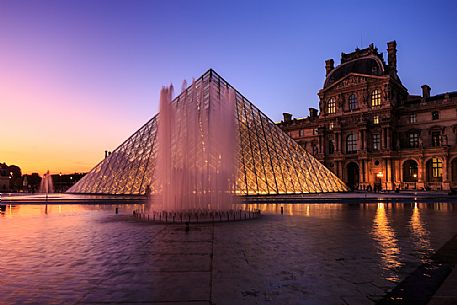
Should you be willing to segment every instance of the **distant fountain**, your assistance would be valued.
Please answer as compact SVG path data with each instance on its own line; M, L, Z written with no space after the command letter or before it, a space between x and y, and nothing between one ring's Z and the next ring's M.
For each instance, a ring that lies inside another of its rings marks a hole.
M40 184L39 192L48 194L49 193L54 193L54 189L52 177L49 172L48 170L47 173L44 174Z
M186 90L183 83L183 91L178 100L172 103L173 87L165 87L161 89L160 104L160 113L158 125L158 155L157 164L158 194L152 202L152 209L156 211L226 211L230 210L235 199L234 193L237 166L236 162L237 142L235 120L235 93L233 88L222 86L217 88L210 86L205 88L194 81L191 87Z

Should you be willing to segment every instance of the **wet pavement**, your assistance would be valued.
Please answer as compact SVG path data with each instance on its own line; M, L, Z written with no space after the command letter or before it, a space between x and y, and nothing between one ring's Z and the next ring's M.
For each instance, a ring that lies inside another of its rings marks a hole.
M378 204L334 204L250 205L263 211L262 219L243 222L191 225L189 233L183 225L159 225L138 221L130 214L142 205L25 205L8 206L6 211L0 215L0 304L190 304L374 304L421 265L430 261L431 255L457 233L457 206L449 203L382 203ZM121 212L115 216L116 206ZM284 216L279 212L282 205Z

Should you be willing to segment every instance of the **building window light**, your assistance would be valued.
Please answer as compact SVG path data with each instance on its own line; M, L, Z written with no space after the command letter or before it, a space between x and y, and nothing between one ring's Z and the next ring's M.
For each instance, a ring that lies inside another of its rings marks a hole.
M334 114L336 111L336 103L335 98L331 98L328 102L327 107L327 113L330 114Z
M373 123L375 124L379 124L379 116L377 115L373 117Z
M376 107L381 105L381 94L379 90L377 89L371 93L371 105L372 107Z
M417 114L414 113L410 114L410 120L409 118L410 123L416 123L416 115Z
M378 151L380 148L380 134L373 134L373 150Z
M432 173L434 178L437 178L442 177L442 161L438 158L434 157L433 159L432 157Z

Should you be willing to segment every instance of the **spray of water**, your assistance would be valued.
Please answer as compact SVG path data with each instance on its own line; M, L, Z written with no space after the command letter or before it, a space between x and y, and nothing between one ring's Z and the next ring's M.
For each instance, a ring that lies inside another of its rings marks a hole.
M159 148L158 146L157 175L159 190L151 205L153 210L179 211L188 210L226 210L230 209L234 201L235 180L237 167L235 161L237 144L235 118L235 93L233 89L225 86L217 87L202 88L201 84L194 81L191 87L183 92L177 100L172 103L173 87L165 87L161 90L158 134Z
M46 193L46 194L50 193L54 193L54 189L52 177L49 172L48 170L47 173L44 174L41 181L39 191L41 193Z

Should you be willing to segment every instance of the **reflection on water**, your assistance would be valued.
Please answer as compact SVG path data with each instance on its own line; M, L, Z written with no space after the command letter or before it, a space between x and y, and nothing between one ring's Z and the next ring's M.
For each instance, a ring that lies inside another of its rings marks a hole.
M284 215L297 216L321 216L335 214L340 214L345 207L345 205L339 204L300 204L296 203L290 204L243 204L243 209L258 209L264 214L280 214L282 206ZM356 205L359 206L359 204Z
M78 215L88 213L99 211L114 211L116 207L125 213L131 214L133 210L144 210L144 204L117 204L113 205L109 204L58 204L7 204L4 212L0 213L0 216L7 217L38 217L44 215L56 216L60 214L62 216Z
M412 203L348 204L252 204L240 206L246 209L260 209L265 216L261 220L227 224L218 224L214 233L219 242L219 261L229 260L228 267L246 265L235 260L230 262L230 256L254 261L253 266L264 266L271 261L280 268L295 268L296 277L303 276L303 283L314 283L317 290L348 285L355 290L352 283L374 283L380 287L392 287L394 282L400 281L456 233L457 213L456 205L449 203L416 204ZM119 284L122 292L132 280L117 281L115 277L124 275L118 268L125 268L126 272L136 278L151 279L144 269L164 262L156 255L148 255L162 246L165 253L177 244L169 245L171 240L185 231L162 230L162 225L146 225L115 216L115 209L119 207L119 213L126 215L143 208L143 205L53 204L44 205L15 204L7 206L0 216L0 257L7 258L7 263L0 263L0 304L5 298L5 303L51 303L51 298L34 301L36 297L56 298L56 303L69 303L63 298L80 299L91 289L97 291L96 283L105 283L108 278L111 282L107 286ZM252 278L270 278L270 268L257 268ZM132 284L131 290L137 291L137 287ZM146 285L144 289L150 289L153 285ZM43 291L53 291L44 296ZM283 263L277 265L278 257ZM283 206L284 217L280 215Z
M386 280L397 283L400 279L400 270L405 264L408 256L413 256L421 263L425 263L436 249L433 248L431 241L432 237L426 225L431 213L446 214L455 214L455 205L447 203L389 203L367 204L336 204L244 204L243 209L260 209L263 214L281 214L282 206L284 215L320 218L329 218L339 222L343 219L347 226L354 224L355 225L362 220L370 221L368 235L374 243L381 273ZM360 228L362 235L364 229Z
M372 234L374 240L379 244L378 251L380 258L380 263L383 269L386 279L395 282L399 281L398 272L398 268L402 266L399 259L400 251L398 244L398 240L394 231L390 226L385 203L378 203L375 217L373 221Z
M430 243L430 234L423 222L421 218L421 212L419 208L418 203L414 203L413 211L409 225L413 239L412 237L413 244L414 242L415 249L422 263L425 263L430 260L428 259L433 250ZM421 206L424 208L424 205Z

